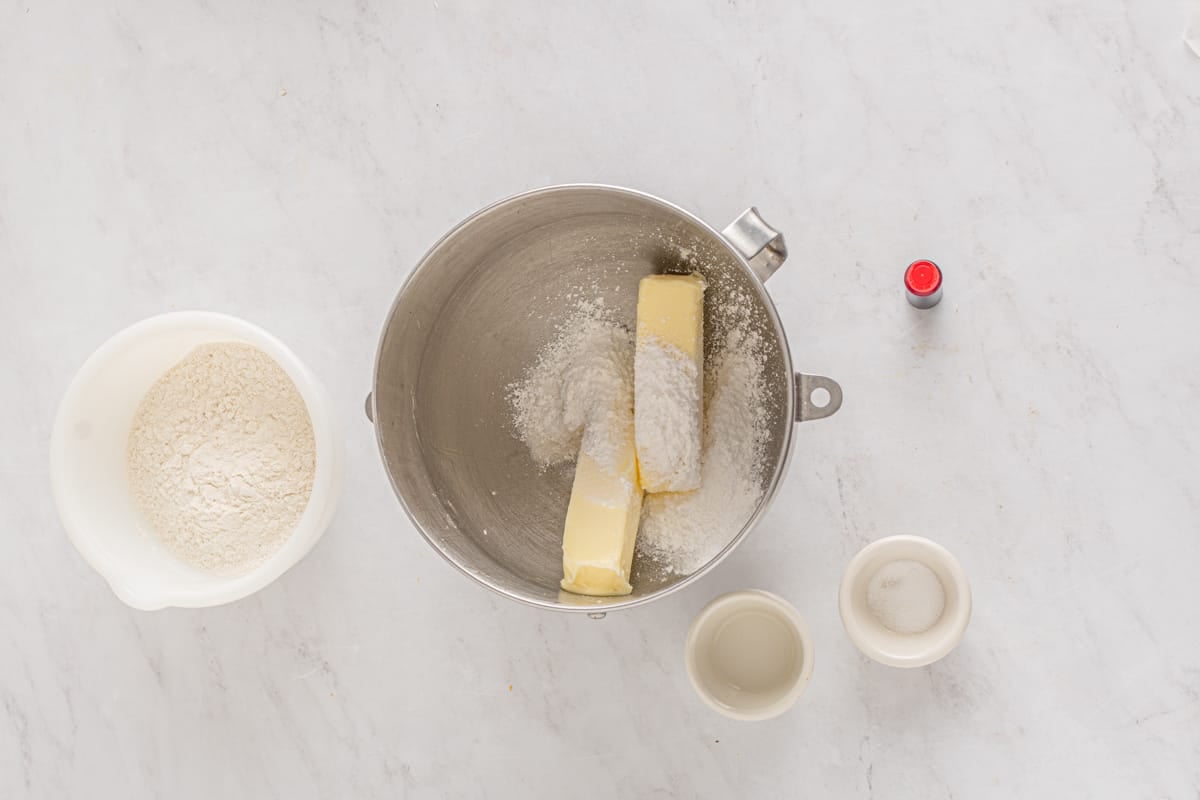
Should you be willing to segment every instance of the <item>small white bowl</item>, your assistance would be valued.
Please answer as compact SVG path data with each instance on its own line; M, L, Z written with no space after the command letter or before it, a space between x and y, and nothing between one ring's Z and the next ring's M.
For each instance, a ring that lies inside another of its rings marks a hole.
M142 321L114 335L90 356L71 382L60 405L51 437L50 472L55 503L70 539L87 562L106 579L117 596L131 607L150 611L168 606L201 607L223 604L248 596L272 582L307 554L322 535L334 513L342 485L343 448L327 394L313 375L284 344L257 326L231 316L209 312L187 311L163 314ZM280 550L252 571L231 578L199 570L176 558L150 528L133 504L127 478L127 442L135 411L150 386L198 345L229 340L253 345L272 357L291 378L307 406L315 437L316 469L311 496L302 518Z
M878 540L865 547L851 560L844 573L839 590L839 611L844 626L853 643L867 656L886 665L905 668L925 666L944 657L960 642L969 622L972 606L971 593L965 572L955 557L941 545L919 536L900 535ZM914 634L896 633L883 625L868 606L867 595L869 582L883 566L899 560L911 560L925 565L937 576L945 595L944 609L939 619L927 630Z
M690 680L698 695L716 711L734 719L754 721L776 717L791 708L809 685L814 661L814 650L808 626L794 607L776 595L756 590L746 590L720 596L703 609L691 625L685 645L685 663Z

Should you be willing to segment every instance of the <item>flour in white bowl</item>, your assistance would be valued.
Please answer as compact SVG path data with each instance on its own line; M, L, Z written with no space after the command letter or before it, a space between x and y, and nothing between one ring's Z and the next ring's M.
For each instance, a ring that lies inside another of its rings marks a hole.
M315 438L305 402L289 377L272 358L256 347L233 341L198 346L155 382L143 398L135 414L128 442L128 479L134 503L174 555L195 567L223 574L240 574L266 560L282 546L303 515L311 493L315 474Z

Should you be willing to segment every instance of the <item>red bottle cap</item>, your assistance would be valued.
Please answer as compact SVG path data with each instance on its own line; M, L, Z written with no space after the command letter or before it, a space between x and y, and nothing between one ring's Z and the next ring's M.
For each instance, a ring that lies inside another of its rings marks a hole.
M909 265L904 274L904 283L907 291L913 295L923 298L934 296L942 286L942 274L939 267L933 261L923 260L918 260Z

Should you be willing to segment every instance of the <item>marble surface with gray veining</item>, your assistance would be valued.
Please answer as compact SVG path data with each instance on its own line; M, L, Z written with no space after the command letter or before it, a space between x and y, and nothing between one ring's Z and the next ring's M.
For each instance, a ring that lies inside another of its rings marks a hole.
M468 797L1197 798L1200 787L1200 60L1182 41L1194 3L1051 0L641 3L293 2L0 0L0 546L0 798ZM597 621L522 608L467 583L419 539L391 494L362 411L377 336L392 295L427 245L473 209L518 190L567 181L604 181L654 192L721 226L751 203L788 236L792 259L770 282L800 369L837 377L847 398L836 418L802 426L785 486L759 529L709 578L654 605ZM344 424L348 455L345 499L328 534L305 561L259 595L222 608L141 613L124 607L67 543L50 496L46 448L56 405L75 369L109 334L145 316L181 307L222 310L256 321L288 342L327 383ZM835 588L846 561L869 540L900 531L928 535L956 552L972 579L976 612L962 647L933 667L902 672L873 664L856 652L838 623ZM711 713L691 692L680 655L687 623L708 598L738 587L763 587L789 598L810 621L818 651L812 685L792 713L771 722L739 725ZM931 313L910 309L899 286L903 265L925 256L946 269L946 299Z

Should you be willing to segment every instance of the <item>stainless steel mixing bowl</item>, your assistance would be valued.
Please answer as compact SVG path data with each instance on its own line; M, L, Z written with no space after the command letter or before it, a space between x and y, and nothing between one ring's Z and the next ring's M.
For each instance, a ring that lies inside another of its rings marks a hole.
M366 406L392 486L416 526L433 547L467 576L508 597L540 607L598 614L646 603L694 581L726 557L756 524L781 482L790 451L793 422L829 416L841 405L841 389L826 377L793 375L786 339L775 309L762 283L787 258L783 239L751 208L721 234L684 210L655 197L624 188L594 185L547 187L498 202L462 222L429 251L402 287L385 324L376 359L374 385ZM560 592L562 527L571 487L572 469L540 471L512 430L508 393L569 314L574 300L601 295L608 307L634 322L639 279L651 273L695 269L707 276L706 327L733 297L766 344L770 429L762 501L740 530L729 531L729 545L692 575L676 575L639 554L633 567L633 594L623 597L587 598ZM829 401L818 408L809 395L819 387L829 391Z

